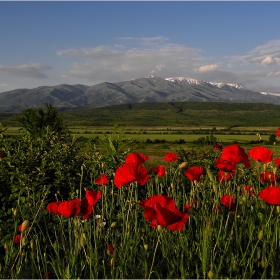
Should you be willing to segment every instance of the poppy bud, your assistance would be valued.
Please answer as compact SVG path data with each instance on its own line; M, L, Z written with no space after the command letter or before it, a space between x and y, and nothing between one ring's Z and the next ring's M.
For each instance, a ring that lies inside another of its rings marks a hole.
M116 222L112 222L111 226L110 227L112 228L116 226L118 224Z
M13 208L12 207L12 212L15 217L17 214L17 210Z
M8 248L8 244L6 242L4 245L4 248L7 252Z
M247 202L247 197L246 196L242 196L241 201L242 203L240 204L245 205Z
M144 249L147 250L148 250L148 244L144 244Z
M24 232L29 226L29 220L25 220L18 228L19 233L20 232Z
M162 227L163 226L159 225L158 224L157 229L160 233L162 231Z
M182 162L179 166L180 169L182 169L186 167L187 166L187 162Z
M30 248L33 249L34 247L34 243L32 239L30 242Z
M111 267L112 266L114 262L114 258L111 258L110 263Z
M214 278L214 274L212 270L211 269L208 273L208 277L209 279L213 279Z
M267 165L265 163L263 166L263 171L265 172L267 169Z
M261 240L263 239L264 234L263 230L261 230L258 235L258 239Z

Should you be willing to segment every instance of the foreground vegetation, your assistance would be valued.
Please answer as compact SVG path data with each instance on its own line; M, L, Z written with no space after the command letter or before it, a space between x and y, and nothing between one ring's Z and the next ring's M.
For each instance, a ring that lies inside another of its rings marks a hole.
M0 278L146 278L280 278L279 253L279 224L280 211L279 162L280 130L274 130L274 142L268 146L266 141L253 143L246 150L238 144L223 145L218 142L206 142L188 149L182 147L176 150L165 149L156 166L150 163L154 154L142 154L134 152L135 142L129 139L118 129L113 130L97 140L84 142L82 147L73 137L52 107L47 107L45 112L33 110L24 112L21 121L24 131L20 137L10 137L2 131L0 141L0 203L0 243Z

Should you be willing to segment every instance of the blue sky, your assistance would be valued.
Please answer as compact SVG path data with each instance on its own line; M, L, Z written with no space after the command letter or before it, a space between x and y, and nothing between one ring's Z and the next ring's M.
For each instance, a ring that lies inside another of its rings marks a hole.
M214 82L240 83L249 89L280 93L280 2L241 2L179 1L175 2L167 1L111 1L60 2L52 1L46 2L0 1L0 92L21 88L33 88L46 85L52 86L64 83L92 85L104 82L118 82L152 75L164 78L173 77L185 77Z

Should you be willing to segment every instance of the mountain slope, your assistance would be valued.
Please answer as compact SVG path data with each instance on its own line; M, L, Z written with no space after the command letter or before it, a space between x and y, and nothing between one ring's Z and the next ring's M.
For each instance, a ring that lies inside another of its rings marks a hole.
M133 80L115 83L111 83L105 82L94 86L76 85L68 85L64 84L50 87L44 86L32 89L19 89L7 92L0 93L0 111L5 112L16 112L26 108L35 107L42 107L46 103L50 103L55 107L60 109L65 108L92 108L131 103L152 102L220 102L243 103L257 103L280 104L280 96L269 94L265 94L248 90L239 84L230 84L206 82L199 81L182 77L164 79L159 77L150 76Z

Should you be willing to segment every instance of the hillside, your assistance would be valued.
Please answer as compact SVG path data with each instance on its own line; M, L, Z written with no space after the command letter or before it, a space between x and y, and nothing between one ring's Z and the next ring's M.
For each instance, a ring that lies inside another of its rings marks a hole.
M73 109L60 112L65 123L69 126L112 126L116 124L123 126L201 126L205 125L214 127L215 126L233 127L234 126L280 126L280 105L265 104L257 103L228 103L190 102L161 102L157 103L142 103L117 105L99 108L83 109ZM19 123L15 119L21 114L17 113L1 113L0 116L2 125L10 125L19 126Z
M24 109L31 107L42 107L46 103L52 104L55 108L62 109L87 108L95 108L121 104L149 102L157 103L158 102L212 102L235 103L255 103L280 104L280 95L264 94L252 91L239 84L229 84L200 81L180 77L163 79L158 77L150 76L146 77L117 83L111 83L105 82L94 86L76 85L68 85L64 84L56 86L44 86L33 89L19 89L7 92L0 93L0 112L19 112Z

